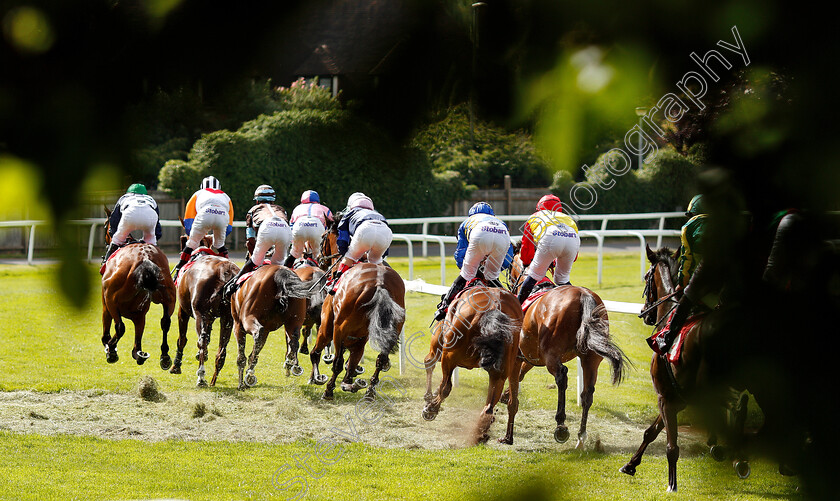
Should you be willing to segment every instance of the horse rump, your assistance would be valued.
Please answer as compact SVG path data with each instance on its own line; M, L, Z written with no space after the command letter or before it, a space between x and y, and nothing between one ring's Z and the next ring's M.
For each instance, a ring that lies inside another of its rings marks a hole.
M144 289L151 293L153 293L162 287L163 277L160 269L155 263L145 257L142 262L134 269L132 274L136 284L137 289Z
M579 353L584 354L590 349L610 362L612 369L612 384L619 384L623 379L630 363L626 355L612 340L609 333L609 322L604 305L597 302L592 294L588 290L583 289L580 296L581 308L581 324L576 335L576 348Z
M506 350L506 346L513 341L513 332L518 331L520 327L519 323L514 320L500 310L494 309L482 313L479 323L480 334L473 341L474 347L479 356L479 366L486 370L501 370L501 363Z
M377 287L372 299L362 306L371 307L367 314L369 321L368 338L371 345L381 353L394 354L399 340L399 332L396 325L405 321L405 309L395 302L388 291L382 287Z

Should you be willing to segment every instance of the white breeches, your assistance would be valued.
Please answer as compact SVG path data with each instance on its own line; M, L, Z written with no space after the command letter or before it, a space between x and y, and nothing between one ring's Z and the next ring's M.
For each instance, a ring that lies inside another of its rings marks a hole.
M384 254L388 249L392 240L392 231L384 222L377 220L369 220L363 222L356 230L353 236L345 257L357 263L367 253L368 262L375 264L382 263Z
M317 217L306 216L296 220L292 227L291 234L292 242L291 255L297 259L301 257L306 248L307 243L314 257L317 258L319 254L321 238L325 230L322 222Z
M267 220L262 223L259 228L253 253L251 257L252 262L258 266L262 265L266 254L271 247L274 246L274 252L271 259L271 264L282 264L285 260L287 250L292 239L292 232L289 226L282 218L275 217Z
M528 269L528 275L534 279L539 280L546 276L547 271L552 261L556 261L554 275L554 283L559 284L569 282L572 265L579 251L580 241L578 234L568 226L561 223L547 228L542 237L538 243L534 258Z

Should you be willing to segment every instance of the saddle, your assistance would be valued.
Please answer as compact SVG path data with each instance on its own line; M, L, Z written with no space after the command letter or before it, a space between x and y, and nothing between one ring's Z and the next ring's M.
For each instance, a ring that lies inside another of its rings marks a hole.
M676 365L680 359L682 346L688 333L696 324L702 320L705 314L701 313L689 317L684 324L671 346L668 352L664 355L669 362ZM648 343L652 346L656 346L656 341L670 325L674 314L673 310L667 320L665 326L650 337Z
M178 274L175 279L175 283L177 286L177 283L180 278L189 268L193 266L196 260L203 255L222 256L210 247L203 246L199 247L192 252L189 259L180 270Z
M308 257L302 257L296 260L293 264L292 269L297 269L305 267L318 267L318 263L312 258L307 256Z
M521 306L523 313L526 313L529 307L538 299L552 290L557 287L548 277L545 277L536 284L528 297Z
M238 287L250 278L260 267L257 268L249 272L244 274L236 280L236 286ZM271 264L271 260L265 259L261 266Z

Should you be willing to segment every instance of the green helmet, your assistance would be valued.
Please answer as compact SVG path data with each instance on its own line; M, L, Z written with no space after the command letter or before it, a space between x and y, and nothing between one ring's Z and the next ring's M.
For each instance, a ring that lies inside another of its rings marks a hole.
M693 197L689 203L685 213L686 216L692 217L701 214L705 214L705 210L703 204L702 195L698 194Z
M127 193L133 193L147 195L147 191L146 187L142 184L138 183L134 183L127 189Z

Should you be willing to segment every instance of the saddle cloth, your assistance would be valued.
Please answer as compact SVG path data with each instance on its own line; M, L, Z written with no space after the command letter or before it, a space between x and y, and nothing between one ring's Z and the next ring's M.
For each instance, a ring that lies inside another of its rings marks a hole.
M104 272L106 268L108 262L109 262L126 246L121 246L116 249L101 266L100 271L99 269L100 275L104 275Z
M702 320L704 315L693 315L687 319L673 343L667 354L665 354L668 361L674 364L678 364L681 354L681 350L685 339L688 333L696 324ZM648 343L652 346L657 346L656 341L670 325L674 312L672 311L668 318L665 326L650 337Z
M237 286L239 286L249 279L259 268L259 267L255 269L254 270L244 274L236 281ZM263 261L263 265L267 265L272 263L271 262L268 258Z

